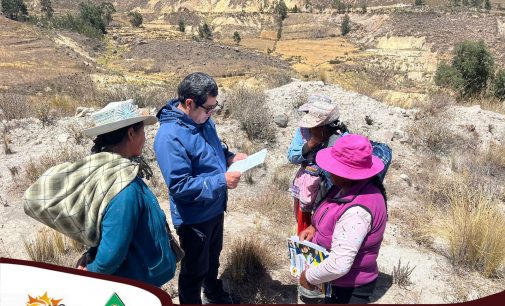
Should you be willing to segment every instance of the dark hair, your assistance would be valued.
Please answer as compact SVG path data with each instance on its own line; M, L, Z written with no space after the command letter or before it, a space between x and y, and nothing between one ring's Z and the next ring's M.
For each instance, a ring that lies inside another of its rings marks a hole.
M342 134L347 132L348 133L349 131L346 125L342 122L338 120L335 121L328 124L327 125L329 130L333 133L334 133L337 131L339 131L341 135Z
M98 135L94 140L94 144L91 150L92 154L98 153L106 151L106 147L120 143L127 135L128 129L132 126L135 132L136 132L144 125L143 121L131 125L127 126L110 132L105 134Z
M386 209L387 207L387 197L386 190L379 176L377 175L376 175L372 178L371 182L379 189L381 193L384 198L384 200L386 204Z
M218 87L214 79L209 75L205 73L200 72L196 72L190 74L184 78L181 82L178 87L178 99L181 103L185 103L186 99L193 99L197 105L202 106L207 100L208 96L216 97L218 94Z

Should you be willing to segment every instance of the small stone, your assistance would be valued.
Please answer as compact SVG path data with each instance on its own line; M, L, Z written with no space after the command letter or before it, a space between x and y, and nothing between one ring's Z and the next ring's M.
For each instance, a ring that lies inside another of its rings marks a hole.
M61 143L66 143L69 137L69 135L65 133L63 133L57 136L57 140Z
M288 122L288 118L285 114L281 114L274 117L274 123L279 127L283 128L287 127Z

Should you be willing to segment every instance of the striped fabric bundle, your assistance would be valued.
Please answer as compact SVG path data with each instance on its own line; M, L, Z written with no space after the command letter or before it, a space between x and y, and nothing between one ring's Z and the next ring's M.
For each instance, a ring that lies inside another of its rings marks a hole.
M137 176L139 169L139 164L114 153L103 152L94 154L74 163L64 163L50 168L31 186L27 189L23 197L25 213L38 221L79 242L88 246L97 246L100 240L100 231L103 212L111 200Z

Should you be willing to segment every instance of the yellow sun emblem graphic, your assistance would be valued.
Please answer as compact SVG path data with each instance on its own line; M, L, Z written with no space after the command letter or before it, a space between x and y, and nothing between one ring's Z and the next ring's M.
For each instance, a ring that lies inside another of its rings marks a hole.
M44 295L33 298L32 296L28 295L29 300L28 301L26 305L27 306L58 306L61 300L63 299L55 299L48 297L47 292L45 292Z

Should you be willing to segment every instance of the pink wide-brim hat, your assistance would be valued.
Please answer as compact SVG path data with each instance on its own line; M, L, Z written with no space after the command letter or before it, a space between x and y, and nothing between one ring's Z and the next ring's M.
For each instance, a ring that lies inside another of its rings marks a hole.
M377 157L372 155L372 147L369 140L364 136L353 134L348 134L338 139L332 147L320 150L316 156L316 162L319 167L337 176L352 180L360 180L373 177L384 169L384 163Z

